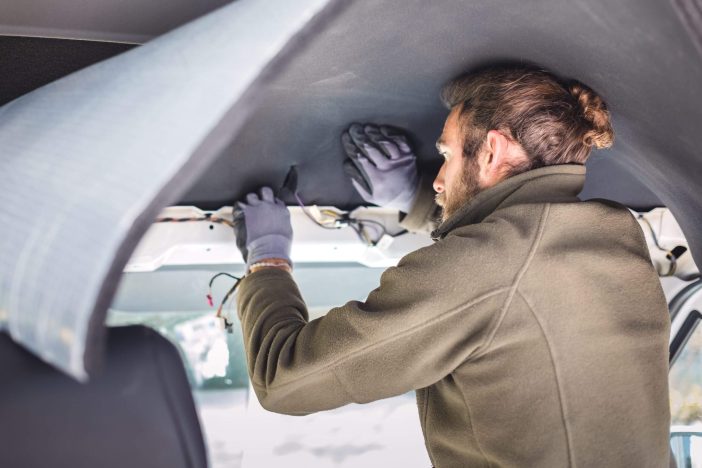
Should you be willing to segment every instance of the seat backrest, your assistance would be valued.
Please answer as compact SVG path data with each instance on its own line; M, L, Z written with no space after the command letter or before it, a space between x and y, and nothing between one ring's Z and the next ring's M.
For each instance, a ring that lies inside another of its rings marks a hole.
M113 468L166 467L206 468L207 462L206 451L193 399L180 356L174 346L155 331L142 326L109 328L104 368L86 384L78 383L45 363L13 342L6 334L0 332L0 467Z

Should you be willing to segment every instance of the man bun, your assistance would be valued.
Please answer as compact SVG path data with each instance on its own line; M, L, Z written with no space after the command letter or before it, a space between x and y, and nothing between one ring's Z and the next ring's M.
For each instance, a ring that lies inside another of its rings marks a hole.
M609 112L605 103L594 91L581 83L575 82L568 87L570 94L574 97L578 104L581 113L589 128L583 136L583 144L590 147L594 146L599 149L611 147L614 139L614 132L611 125Z
M548 71L537 67L519 64L490 67L457 77L443 87L441 97L447 108L456 110L463 143L463 157L473 159L481 148L490 130L497 130L518 143L526 155L522 162L511 164L504 171L504 178L541 167L562 164L575 164L584 165L594 148L607 148L613 144L614 134L605 102L591 89L577 80L559 77Z

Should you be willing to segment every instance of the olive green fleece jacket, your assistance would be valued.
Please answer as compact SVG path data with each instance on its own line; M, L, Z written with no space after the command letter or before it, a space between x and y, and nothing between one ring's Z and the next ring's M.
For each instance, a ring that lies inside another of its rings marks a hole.
M512 177L482 192L434 231L435 244L410 253L382 275L379 287L370 292L365 302L352 301L311 322L293 277L283 270L267 269L248 275L241 283L237 299L252 385L263 407L284 414L303 415L352 403L364 403L416 390L420 421L430 458L436 467L666 467L669 461L668 341L669 321L666 302L638 223L625 207L611 202L578 200L586 169L577 165L559 165L537 169ZM425 216L434 210L426 203Z

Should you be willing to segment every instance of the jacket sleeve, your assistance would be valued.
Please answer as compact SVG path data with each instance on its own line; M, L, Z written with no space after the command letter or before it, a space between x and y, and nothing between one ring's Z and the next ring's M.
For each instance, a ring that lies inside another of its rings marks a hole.
M433 178L426 174L421 174L420 179L418 192L409 213L401 214L400 225L404 228L411 232L422 233L431 233L436 227L441 214L441 209L435 202L435 193L433 189Z
M487 338L509 289L502 279L505 270L496 257L480 258L481 240L451 236L440 242L407 255L397 265L383 272L379 287L372 291L365 302L353 301L331 310L324 316L309 322L307 309L291 274L277 269L264 269L249 275L242 281L237 298L250 376L255 391L263 407L271 411L294 415L301 415L342 406L351 402L362 403L397 395L433 384L450 373L471 355ZM468 261L487 269L493 274L477 274L472 282Z

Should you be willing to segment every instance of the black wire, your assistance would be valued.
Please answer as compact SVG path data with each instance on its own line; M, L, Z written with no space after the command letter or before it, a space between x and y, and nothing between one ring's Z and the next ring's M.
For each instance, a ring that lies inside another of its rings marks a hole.
M670 252L666 249L660 246L659 242L654 229L650 222L642 215L644 214L639 214L638 218L643 221L645 222L649 229L651 235L654 242L654 245L660 250L664 252L669 253Z
M240 282L241 278L230 274L225 272L221 272L216 274L210 279L209 284L210 289L215 279L221 276L227 276Z
M348 224L354 230L361 241L366 245L375 246L377 242L372 240L365 234L365 230L361 222L357 222L354 219L354 222Z
M224 305L229 298L234 292L238 286L242 279L243 278L237 278L237 280L224 297L220 305L220 310Z
M298 193L293 193L295 199L305 215L313 222L317 225L325 229L333 230L340 229L347 226L352 228L356 233L361 241L365 244L373 246L377 245L385 234L394 238L408 233L410 231L403 230L396 234L391 235L383 224L374 220L359 218L352 218L347 214L339 214L339 217L335 221L340 224L336 226L328 226L319 222L316 218L311 215L307 209ZM380 229L380 234L375 241L365 238L363 234L365 230L363 225L364 223L376 226Z
M225 328L227 332L232 333L233 323L229 321L227 317L221 314L226 303L231 296L235 291L243 278L235 276L225 272L221 272L216 274L210 279L209 283L210 293L207 297L211 302L211 291L212 285L215 279L221 276L226 276L236 280L234 284L228 291L223 298L217 310L217 317L223 319Z
M398 237L405 234L409 233L409 231L405 229L402 230L394 234L390 234L382 223L379 222L374 220L358 218L353 218L353 220L357 220L366 223L375 224L379 226L382 230L383 234L386 234L392 237Z
M381 229L381 233L375 241L372 241L371 245L376 246L385 234L393 238L396 238L400 236L408 233L409 231L405 229L395 234L390 234L382 223L374 220L361 218L349 218L349 225L358 224L369 224L374 225Z
M380 228L380 229L382 233L380 237L385 234L389 235L389 234L387 230L383 224L377 221L368 219L357 218L353 218L353 221L355 221L359 223L364 223L368 224L375 225Z
M363 238L363 237L360 230L356 224L354 223L350 223L348 226L354 230L359 238L363 243L367 243L367 240Z

